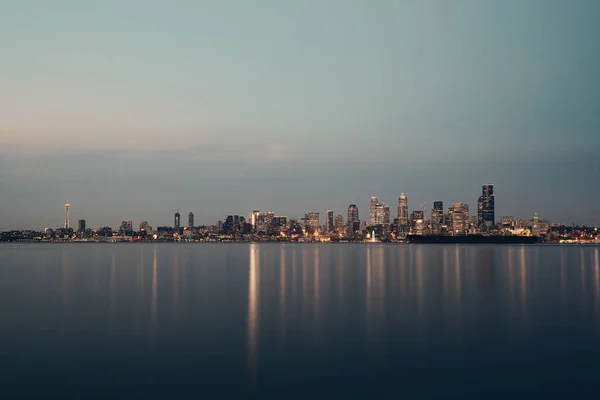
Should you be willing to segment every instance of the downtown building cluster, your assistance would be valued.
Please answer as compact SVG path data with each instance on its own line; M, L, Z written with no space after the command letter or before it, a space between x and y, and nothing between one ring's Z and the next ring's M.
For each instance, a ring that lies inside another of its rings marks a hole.
M79 219L75 230L70 223L70 203L65 204L64 226L57 229L47 229L43 232L25 231L2 232L1 241L134 241L235 242L266 241L288 242L293 241L303 242L352 241L381 241L385 242L404 241L412 236L431 235L457 236L472 235L512 235L540 237L543 241L566 242L598 241L600 237L596 228L585 228L567 227L539 219L536 214L532 219L516 219L511 216L503 216L496 221L494 188L492 184L484 184L477 205L477 212L471 216L468 202L455 202L445 209L443 201L434 201L430 214L425 206L409 211L408 197L403 193L397 199L396 219L391 220L390 206L379 201L377 197L370 197L368 217L363 220L359 219L359 209L356 204L349 205L344 215L327 208L322 221L320 212L310 211L298 218L276 215L273 211L263 212L254 209L247 217L237 214L230 215L210 226L195 226L194 212L189 212L186 224L182 223L179 210L174 210L173 225L154 228L146 221L141 221L136 229L132 220L123 220L116 231L106 225L94 231L86 227L86 220Z

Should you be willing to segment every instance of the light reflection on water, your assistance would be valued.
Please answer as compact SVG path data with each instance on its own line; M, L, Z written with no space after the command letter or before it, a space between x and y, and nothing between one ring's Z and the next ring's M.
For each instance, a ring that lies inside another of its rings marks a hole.
M180 357L190 369L195 365L235 365L252 387L259 387L262 381L287 365L313 365L311 357L324 357L319 361L330 368L374 368L383 363L390 369L405 361L418 364L447 353L464 363L481 357L502 358L495 348L535 361L535 346L552 346L556 353L570 355L576 343L594 349L600 339L600 247L534 246L443 246L393 245L375 244L87 245L48 246L45 253L25 252L11 265L11 252L5 252L0 270L0 320L6 336L11 330L28 333L59 327L61 339L86 343L82 332L92 332L107 352L133 348L140 354L161 355L176 367ZM26 334L16 335L9 340L14 349L27 349ZM12 305L35 304L36 309L24 314L11 309ZM94 354L96 348L91 339L86 354ZM133 342L114 344L112 337L124 341L131 337ZM151 341L136 340L145 336ZM424 371L435 375L435 369Z

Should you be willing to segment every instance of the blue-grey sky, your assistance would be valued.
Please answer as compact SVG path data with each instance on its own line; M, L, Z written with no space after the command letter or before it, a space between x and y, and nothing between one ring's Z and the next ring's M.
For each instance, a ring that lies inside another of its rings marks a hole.
M497 215L531 216L534 212L558 222L600 224L600 158L600 3L596 0L503 0L409 1L307 0L299 1L237 0L191 1L123 0L0 0L0 229L60 227L65 200L72 203L72 219L86 218L89 227L117 226L122 219L147 220L154 226L172 224L172 208L195 212L197 223L212 223L230 213L246 215L254 208L292 217L330 208L345 215L348 204L356 203L364 220L370 195L390 205L394 216L398 194L406 193L411 211L435 200L470 202L472 214L483 183L495 183Z

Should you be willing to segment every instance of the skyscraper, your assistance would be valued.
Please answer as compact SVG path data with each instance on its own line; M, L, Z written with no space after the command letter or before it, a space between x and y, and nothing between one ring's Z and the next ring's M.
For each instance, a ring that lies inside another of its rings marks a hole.
M144 232L147 233L152 231L152 229L148 222L144 220L139 224L139 228L140 232Z
M86 221L84 219L80 219L78 225L78 232L82 233L86 231Z
M389 206L385 205L382 205L382 213L381 220L382 224L387 226L388 225L390 224L390 210Z
M251 215L251 221L252 229L255 233L257 231L257 227L258 217L260 213L259 210L253 210L252 214Z
M421 224L424 219L424 212L421 210L415 210L411 212L410 221L410 228L414 233L415 229L416 231L417 221L421 221Z
M327 208L325 222L326 228L326 232L333 232L334 230L334 217L333 210Z
M370 210L369 219L369 226L373 226L377 225L377 207L378 201L377 197L371 197L370 203L370 207L369 212Z
M482 187L482 196L479 197L478 202L478 223L480 227L495 225L495 201L493 184L483 184Z
M194 226L194 216L193 212L190 212L188 218L188 226L189 228L193 228Z
M180 214L178 210L174 215L174 227L175 229L179 229L180 227Z
M351 204L348 208L347 216L347 220L348 228L349 228L351 232L355 232L359 230L360 226L360 224L358 208L355 204Z
M404 226L408 225L409 220L408 217L408 211L407 198L403 193L399 196L398 201L398 209L397 211L398 223L400 226Z
M334 221L335 230L338 232L342 231L344 228L344 219L342 214L339 214L335 216L335 223Z
M315 231L319 229L319 212L307 212L306 217L309 227Z
M444 218L443 201L434 201L433 206L431 220L432 227L433 231L437 234L441 231L441 227L444 222Z
M454 234L459 235L466 234L469 226L469 208L467 203L460 202L456 203L453 203L453 209L452 216L453 222L452 227Z

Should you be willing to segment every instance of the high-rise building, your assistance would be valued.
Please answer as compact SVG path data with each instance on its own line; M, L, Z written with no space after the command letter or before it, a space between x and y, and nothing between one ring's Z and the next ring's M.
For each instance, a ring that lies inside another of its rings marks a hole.
M448 232L452 232L453 220L453 207L448 207L447 212L445 218L447 229Z
M495 201L493 184L483 184L482 187L482 194L478 200L478 223L480 227L491 226L495 224Z
M360 224L358 208L355 204L351 204L348 208L347 215L347 220L348 228L349 228L351 232L357 232L360 228Z
M469 207L467 203L459 202L457 203L453 203L452 222L452 229L455 235L465 235L469 227Z
M272 222L275 234L279 234L287 229L287 217L285 216L274 216Z
M531 231L533 236L539 236L540 234L540 229L539 218L537 214L534 214L534 216L532 220L532 229Z
M188 218L188 226L189 228L193 228L194 226L194 216L193 212L190 212Z
M319 212L308 212L306 215L307 222L309 227L315 231L319 230Z
M370 210L369 219L369 226L373 226L377 225L377 204L379 204L377 197L371 197L370 203L370 207L369 212Z
M121 223L119 230L120 234L123 235L131 235L133 232L133 224L131 220L123 220Z
M86 221L84 219L80 219L78 223L78 232L82 233L86 231Z
M444 218L443 201L434 201L432 211L431 222L432 228L434 233L438 234L441 230L441 228L444 223Z
M257 231L257 227L258 217L260 213L259 210L254 210L251 215L251 221L252 229L255 233Z
M423 224L424 216L424 211L420 210L415 210L411 212L410 219L410 230L414 232L416 230L417 222L421 220L421 225Z
M179 229L180 227L180 214L178 210L174 215L174 227L175 229Z
M326 213L325 223L326 227L326 232L333 232L334 230L334 217L333 210L327 208Z
M342 214L339 214L335 216L335 220L334 225L335 231L339 232L343 230L344 228L344 219Z
M390 210L389 206L385 205L382 205L382 214L381 218L382 224L387 226L388 225L390 224Z
M399 226L405 226L409 224L408 211L407 198L403 193L399 196L398 201L398 208L397 212L398 222Z
M152 229L148 222L144 220L139 224L139 228L140 232L144 232L147 233L152 231Z

